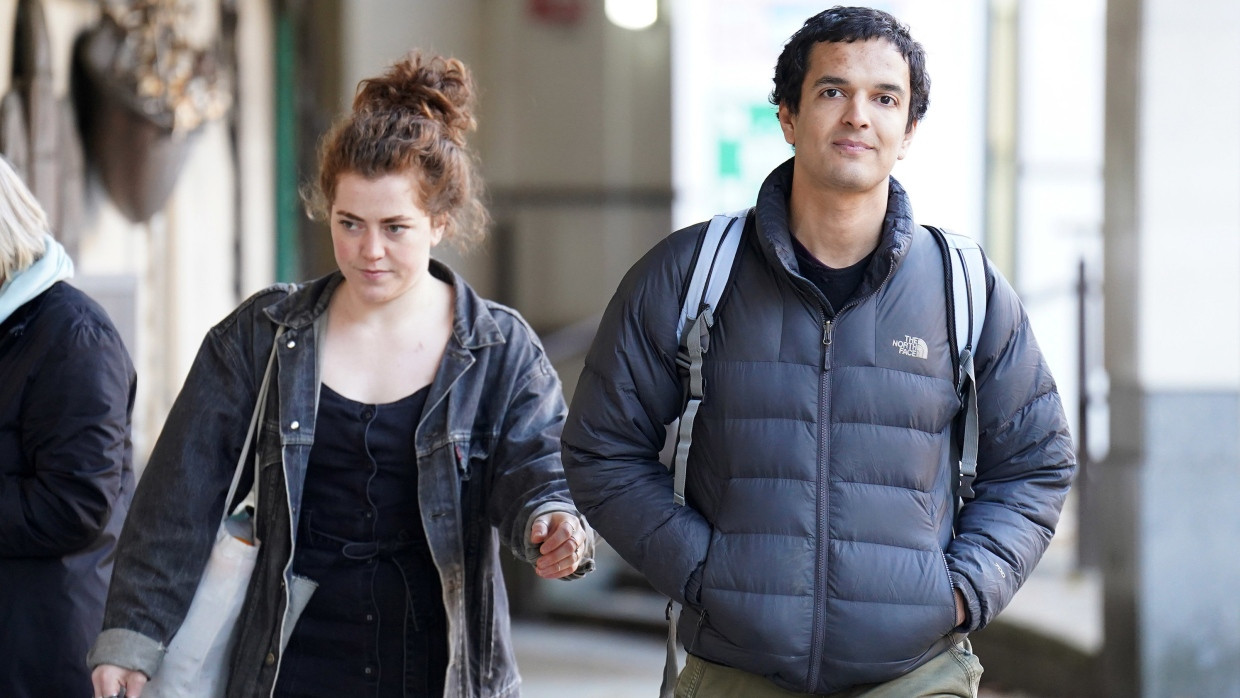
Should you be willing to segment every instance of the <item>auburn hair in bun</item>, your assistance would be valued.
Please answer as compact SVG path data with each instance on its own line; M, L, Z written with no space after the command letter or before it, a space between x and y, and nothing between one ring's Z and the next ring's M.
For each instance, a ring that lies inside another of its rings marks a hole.
M444 225L444 238L465 250L484 236L489 217L481 201L483 190L474 155L467 147L465 136L477 126L473 112L475 88L469 69L458 59L424 55L414 50L379 76L360 81L350 114L333 125L319 143L318 179L302 193L311 217L325 221L329 214L339 176L350 171L368 178L394 174L408 174L416 183L422 200L416 203L438 224Z

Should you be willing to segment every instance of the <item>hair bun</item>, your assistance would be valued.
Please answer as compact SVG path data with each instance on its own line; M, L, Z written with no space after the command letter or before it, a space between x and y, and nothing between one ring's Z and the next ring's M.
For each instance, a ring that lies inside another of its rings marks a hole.
M353 103L354 115L364 112L380 113L405 112L442 124L448 137L459 145L464 145L466 133L477 125L473 114L474 84L468 68L458 59L436 56L426 59L417 51L411 51L405 58L389 67L381 76L360 81Z

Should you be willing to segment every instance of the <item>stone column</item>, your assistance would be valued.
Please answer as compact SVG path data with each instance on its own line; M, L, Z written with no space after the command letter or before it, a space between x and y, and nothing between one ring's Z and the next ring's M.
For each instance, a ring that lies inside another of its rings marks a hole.
M1209 0L1188 4L1173 0L1112 0L1108 1L1105 232L1106 359L1112 387L1111 455L1097 471L1104 535L1105 610L1101 684L1111 696L1240 696L1240 419L1240 127L1240 45L1234 40L1240 27L1240 5L1233 0ZM1063 129L1073 128L1071 96L1063 97Z

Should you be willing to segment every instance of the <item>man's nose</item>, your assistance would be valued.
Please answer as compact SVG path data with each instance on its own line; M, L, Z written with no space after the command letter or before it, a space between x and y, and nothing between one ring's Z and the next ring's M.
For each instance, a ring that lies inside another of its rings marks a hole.
M856 97L849 100L844 116L845 123L854 128L859 129L867 128L869 124L868 103L862 98Z

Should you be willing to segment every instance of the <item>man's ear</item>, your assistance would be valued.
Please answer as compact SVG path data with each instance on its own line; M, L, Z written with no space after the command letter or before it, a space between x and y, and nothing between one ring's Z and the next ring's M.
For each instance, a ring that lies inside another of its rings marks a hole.
M777 115L786 143L795 147L795 114L791 112L786 103L782 103L778 106Z
M906 131L901 143L897 158L902 160L906 155L911 145L911 143L916 133L920 121L914 120Z

